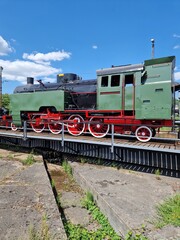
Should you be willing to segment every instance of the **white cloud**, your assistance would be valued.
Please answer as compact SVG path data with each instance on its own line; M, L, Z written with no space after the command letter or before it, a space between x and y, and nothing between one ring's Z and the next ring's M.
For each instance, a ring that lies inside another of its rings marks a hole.
M180 81L180 72L175 72L174 75L174 77L176 81Z
M180 45L176 45L172 48L175 49L179 49L180 47Z
M3 73L2 71L3 79L4 80L16 80L24 83L25 82L27 77L33 77L37 79L42 78L40 79L48 78L50 81L51 76L53 77L57 74L61 72L62 72L62 70L48 65L40 64L33 62L29 61L17 60L13 61L3 60L0 59L0 66L4 67L3 68Z
M173 37L178 38L180 38L180 35L174 34L173 33Z
M13 51L13 50L6 40L5 41L1 35L0 37L0 56L4 56Z
M41 79L44 81L53 82L56 78L56 74L61 73L62 69L51 66L51 62L54 61L61 61L65 59L69 59L71 55L71 53L70 52L66 52L64 50L60 51L55 51L46 53L34 52L30 54L26 53L24 53L22 57L24 59L10 60L4 60L0 59L0 64L3 68L3 73L2 71L3 79L4 80L12 81L14 80L26 83L27 76L28 77L33 77L36 79ZM15 51L1 35L0 38L0 56L4 56L9 54L10 52ZM17 40L11 39L11 40L14 44Z
M63 50L61 51L45 53L30 53L32 54L24 53L23 55L23 59L26 59L34 61L38 63L44 64L48 64L49 66L51 60L52 61L62 61L62 60L70 58L71 54L72 53L66 52Z
M93 45L92 47L93 49L97 49L98 48L97 45Z

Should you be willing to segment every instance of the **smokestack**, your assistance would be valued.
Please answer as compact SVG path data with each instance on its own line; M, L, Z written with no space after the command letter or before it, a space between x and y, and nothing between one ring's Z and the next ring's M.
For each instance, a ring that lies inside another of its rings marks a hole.
M27 77L27 84L34 84L34 78L30 77Z

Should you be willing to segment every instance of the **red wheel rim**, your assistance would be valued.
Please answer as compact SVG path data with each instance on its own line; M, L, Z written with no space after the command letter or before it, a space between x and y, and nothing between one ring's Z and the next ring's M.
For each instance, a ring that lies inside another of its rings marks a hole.
M62 124L61 124L58 122L54 120L51 120L52 122L48 124L48 127L51 133L56 134L57 134L61 133L62 129Z
M97 118L93 117L90 119L91 120L89 121L93 123L89 123L88 126L89 131L93 136L97 138L101 138L105 136L106 136L109 131L109 126L108 124L104 124L102 121L102 119Z
M72 121L72 123L68 123L67 128L68 132L72 135L77 136L81 135L84 132L85 126L84 122L83 124L84 120L83 117L79 115L71 115L68 120L68 121Z
M45 127L44 122L43 124L41 118L40 120L40 115L36 115L32 117L32 119L31 126L33 130L37 133L41 133L44 129Z
M147 142L151 139L152 135L152 133L151 129L145 126L140 126L142 127L137 128L135 134L137 139L142 142Z

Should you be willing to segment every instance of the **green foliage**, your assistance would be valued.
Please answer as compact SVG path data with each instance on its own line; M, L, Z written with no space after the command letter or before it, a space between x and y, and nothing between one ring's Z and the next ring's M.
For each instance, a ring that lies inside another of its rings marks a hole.
M80 162L84 164L85 162L86 164L87 160L85 157L81 157L80 160Z
M88 205L90 204L94 204L94 198L92 193L88 191L87 190L86 195L82 200L81 202L82 206L88 209Z
M60 192L56 197L56 199L58 206L61 206L61 200L62 194Z
M119 240L121 239L110 225L107 218L101 212L97 206L95 204L94 199L92 193L88 192L87 192L85 197L82 201L82 205L89 210L94 220L95 220L99 223L101 227L96 231L89 231L81 226L75 226L70 223L67 223L66 228L68 235L68 239L72 239L76 240L80 239L84 240L89 239L96 240L107 239Z
M158 180L162 179L160 177L161 173L162 172L158 169L155 170L156 179Z
M11 154L7 154L9 155L7 156L9 160L13 160L14 158L15 157Z
M52 178L51 183L52 188L55 188L55 182Z
M23 162L24 165L31 165L36 162L33 154L31 152Z
M8 109L9 109L10 101L10 99L9 94L2 94L2 106Z
M69 161L64 160L62 164L62 166L64 170L68 175L72 177L73 173L72 175L72 168L68 162Z
M115 230L109 231L110 235L109 236L105 229L101 228L96 231L89 231L85 228L79 225L74 225L70 223L67 223L65 226L65 227L68 237L69 240L100 240L104 239L111 240L119 240L121 239L118 235L111 233Z
M155 171L155 175L158 175L158 177L161 173L159 169L156 169Z
M179 193L174 196L164 201L165 202L161 204L157 207L157 211L159 216L159 221L156 223L157 227L161 228L162 227L169 224L176 226L180 226L180 195Z
M133 234L133 233L134 232L130 231L126 234L125 239L126 240L148 240L148 238L144 236L143 236L141 232Z
M121 237L117 235L113 228L110 225L107 218L105 216L99 209L95 204L93 196L91 192L87 192L85 197L82 201L82 205L89 210L94 220L95 220L102 226L97 231L93 232L89 232L85 229L80 226L73 226L72 224L68 223L68 235L72 230L72 238L70 237L69 239L94 239L100 239L98 240L104 239L115 240L119 240L122 238ZM143 227L142 228L142 232L133 234L132 232L129 232L126 236L125 240L147 240L149 239L142 235ZM81 231L83 231L83 237L81 238Z

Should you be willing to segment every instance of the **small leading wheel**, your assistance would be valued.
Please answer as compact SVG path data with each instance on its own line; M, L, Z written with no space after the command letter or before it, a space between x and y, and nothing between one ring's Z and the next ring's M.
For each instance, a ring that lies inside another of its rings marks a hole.
M104 124L102 119L94 117L93 116L90 120L90 123L88 125L88 129L91 134L95 137L97 138L101 138L105 136L106 136L109 131L109 126L108 124Z
M13 123L11 123L11 130L13 131L17 131L17 128L15 124Z
M74 136L78 136L82 134L84 132L85 126L84 120L82 116L78 115L71 115L68 119L68 121L73 121L67 124L67 129L70 134Z
M61 133L62 129L62 124L60 123L56 120L51 119L49 125L48 123L48 127L51 133L56 134L57 134Z
M34 131L34 132L39 133L40 133L44 130L45 126L43 122L42 124L42 121L40 117L40 115L34 115L32 118L31 126Z
M135 135L138 140L142 142L147 142L151 139L152 135L152 132L150 128L146 126L141 126L137 128L135 132Z

